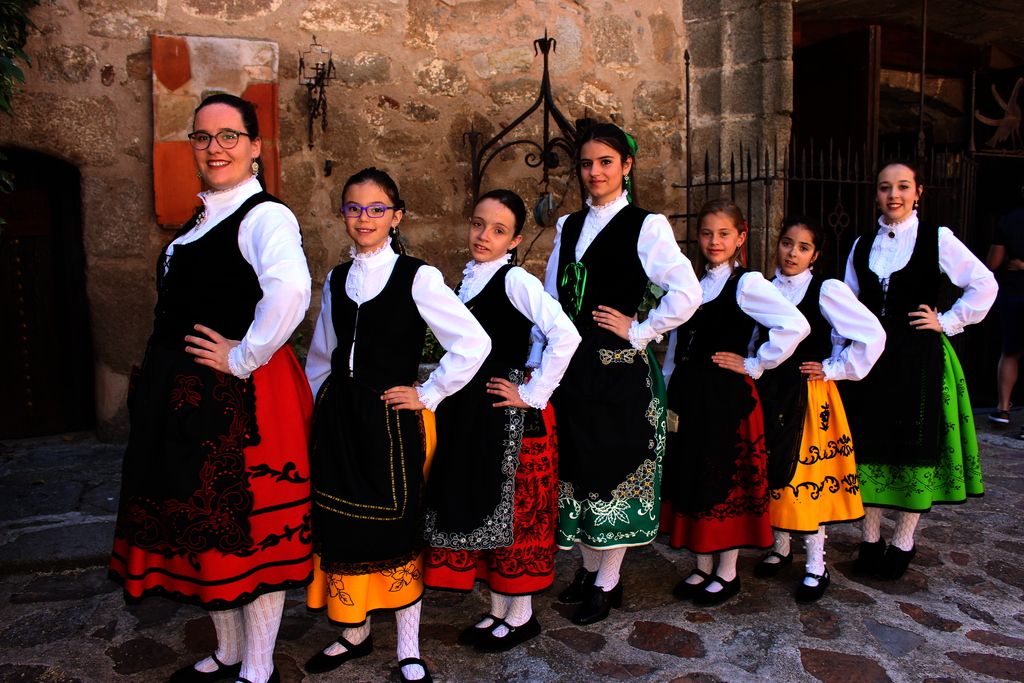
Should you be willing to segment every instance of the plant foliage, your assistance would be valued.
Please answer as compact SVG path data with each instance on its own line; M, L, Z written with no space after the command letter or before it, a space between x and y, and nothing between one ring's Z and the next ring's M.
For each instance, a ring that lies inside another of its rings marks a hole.
M24 73L14 60L19 59L31 66L30 57L23 51L30 29L36 28L28 17L29 10L40 4L42 0L0 0L0 110L13 118L12 98L19 89L17 85L26 83ZM13 188L12 177L6 170L0 169L0 192L9 193ZM5 161L6 157L0 154L0 161ZM0 226L5 222L0 217Z

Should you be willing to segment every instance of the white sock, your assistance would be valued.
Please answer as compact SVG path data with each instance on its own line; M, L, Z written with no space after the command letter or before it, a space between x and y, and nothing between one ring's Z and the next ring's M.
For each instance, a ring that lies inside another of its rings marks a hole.
M878 507L865 507L865 516L862 522L862 541L869 543L877 543L881 538L881 525L883 509Z
M696 558L696 565L695 569L700 571L710 576L713 570L713 555L709 554L698 554ZM695 573L692 573L685 581L693 586L700 583L705 579Z
M892 543L898 548L905 551L910 551L914 546L914 534L921 515L920 513L902 512L898 512L896 520L896 524Z
M601 551L601 562L595 582L595 586L606 592L611 591L619 583L620 577L620 568L627 548L616 548L607 550Z
M278 591L262 595L242 608L245 622L246 640L244 657L240 677L254 683L267 683L274 670L273 656L285 600L285 591Z
M514 627L519 627L528 622L532 616L532 600L531 596L510 596L510 607L505 621L510 625ZM508 629L504 626L500 626L493 631L493 636L501 638L508 634Z
M715 574L724 581L731 581L736 578L736 566L738 558L738 549L721 552L719 555L719 563L718 568ZM724 586L718 581L712 581L705 589L707 592L716 593L723 590Z
M809 574L820 575L824 575L825 569L825 562L824 557L825 553L824 546L827 539L826 531L824 526L819 526L818 533L806 535L804 539L806 554L805 572ZM804 584L811 587L817 586L819 581L811 578L805 577Z
M773 551L783 556L787 556L791 553L790 544L790 536L789 532L777 530L773 530ZM762 561L767 564L776 564L782 561L779 557L770 554Z
M342 637L354 646L363 642L368 636L370 632L370 616L367 615L365 623L358 627L348 628L343 631ZM330 656L334 656L347 651L346 647L340 643L336 642L325 648L324 653Z
M220 662L225 665L234 665L241 661L245 638L245 633L242 608L227 610L210 611L210 616L214 624L218 642L218 646L215 655ZM195 669L200 672L209 673L216 671L219 667L212 657L208 657L194 664Z
M504 619L509 610L512 597L498 593L490 590L491 606L490 614L500 619ZM494 622L491 618L486 618L474 625L478 628L489 628Z
M421 601L409 607L395 612L398 634L397 656L399 661L408 658L420 658L419 641L419 632L422 603ZM402 667L402 674L409 680L417 680L425 677L426 672L422 666L415 664Z
M602 558L602 551L579 544L580 551L582 556L583 566L586 571L593 573L598 572L601 566Z

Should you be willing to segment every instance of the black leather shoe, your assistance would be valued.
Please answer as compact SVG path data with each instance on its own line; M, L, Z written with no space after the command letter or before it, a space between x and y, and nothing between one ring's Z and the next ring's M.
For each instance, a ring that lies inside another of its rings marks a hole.
M739 593L741 588L739 575L732 581L727 581L715 575L708 583L701 592L694 596L694 603L701 606L714 606L719 605L727 601ZM706 589L712 582L717 582L722 586L721 590L714 592L710 592Z
M788 555L784 556L777 552L772 550L756 565L753 571L754 576L760 578L770 578L775 576L784 568L793 563L793 554L791 550ZM771 563L765 561L772 556L779 558L779 562Z
M822 575L816 575L809 573L805 574L805 578L809 577L817 580L817 585L812 587L807 585L803 582L799 585L795 595L796 602L802 604L808 604L813 603L820 599L830 585L830 575L827 567Z
M901 578L908 568L911 561L916 554L916 546L909 551L905 551L897 547L893 544L890 544L883 557L879 563L874 574L874 578L882 580L896 580Z
M477 623L489 618L493 623L486 627L478 627L474 624L463 630L460 634L457 642L462 645L471 646L475 646L481 639L485 638L501 619L490 614L486 613L479 618Z
M330 672L347 661L369 655L373 652L372 633L362 642L357 645L352 644L342 637L338 638L336 642L342 645L347 649L343 652L335 655L328 655L321 651L312 656L304 665L305 672L313 674Z
M710 575L700 570L695 568L687 578L689 578L695 575L701 577L701 581L697 583L688 583L686 579L678 583L673 589L673 595L679 600L684 601L693 599L696 594L704 589L711 579Z
M432 677L423 660L419 658L407 658L399 661L398 665L399 676L401 681L409 683L433 683ZM424 673L424 677L419 679L407 679L402 671L402 667L410 665L418 665L422 667Z
M582 602L588 589L593 586L597 576L597 572L590 572L581 566L577 571L573 580L558 596L558 601L566 604L570 604Z
M590 587L580 606L571 618L572 623L579 625L587 625L604 620L609 614L612 607L621 608L623 590L621 581L610 591L605 591L595 586Z
M879 541L871 543L862 541L859 545L859 549L858 556L852 567L853 574L859 576L870 576L874 575L885 553L886 547L885 540L880 538Z
M507 651L541 634L541 625L534 614L528 621L519 627L513 626L502 620L497 620L490 629L485 629L486 633L475 646L476 651L484 653L499 653ZM509 631L504 637L497 637L494 633L498 626L504 626Z
M236 678L240 675L242 665L241 662L231 665L225 665L218 660L214 654L210 656L219 667L212 672L201 672L195 669L193 665L189 665L173 673L169 679L169 683L211 683L222 680Z

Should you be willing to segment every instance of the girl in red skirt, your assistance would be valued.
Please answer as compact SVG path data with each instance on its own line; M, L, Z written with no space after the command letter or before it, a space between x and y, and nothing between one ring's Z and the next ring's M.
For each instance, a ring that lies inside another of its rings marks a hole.
M666 359L669 408L679 416L678 432L669 434L665 463L663 532L668 530L672 547L686 548L697 554L697 567L674 591L679 599L693 599L699 605L718 605L739 592L740 582L735 570L739 547L767 548L773 543L769 521L763 417L753 379L787 359L810 330L805 318L759 272L748 271L738 263L747 232L741 211L732 201L722 199L706 203L698 215L699 245L707 266L701 280L703 303L693 317L674 332ZM756 323L768 328L768 339L747 357ZM713 553L720 553L718 569L713 575Z
M464 630L459 641L484 652L503 652L539 634L542 628L533 613L531 595L549 588L553 580L558 483L554 428L548 403L581 339L573 324L537 278L511 263L527 216L522 198L509 190L494 190L480 197L470 219L469 248L473 257L456 292L491 337L492 351L472 382L438 408L437 417L438 446L426 495L426 535L430 548L425 575L427 587L469 591L477 579L489 585L492 608L479 623ZM532 328L548 341L538 367L525 384Z

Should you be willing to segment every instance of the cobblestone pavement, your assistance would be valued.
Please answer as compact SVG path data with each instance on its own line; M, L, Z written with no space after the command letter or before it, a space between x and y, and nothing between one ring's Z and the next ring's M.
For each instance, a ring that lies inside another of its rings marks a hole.
M423 609L422 652L437 681L459 683L506 681L526 683L619 681L693 683L763 681L937 683L1024 680L1024 445L1016 436L1022 413L1014 413L1010 427L996 427L978 415L987 496L961 506L941 507L923 517L918 536L918 554L903 580L887 583L851 577L849 567L859 538L856 524L832 527L827 548L834 583L816 606L797 606L791 596L802 574L802 557L773 580L759 580L750 573L760 553L743 552L740 561L742 595L723 606L701 610L673 600L670 589L692 565L692 556L661 543L628 551L623 568L625 603L603 623L581 629L569 623L570 608L552 602L578 565L577 553L559 553L555 588L534 600L544 633L524 646L503 655L483 655L455 644L459 631L489 606L485 594L428 593ZM117 498L121 447L99 444L87 434L0 444L0 682L88 683L164 681L172 671L209 653L216 643L211 622L202 610L157 599L126 609L118 588L106 579L105 564ZM331 681L396 682L394 621L380 618L374 624L375 653L328 674L304 677L300 663L338 635L323 617L306 612L302 591L290 591L275 658L285 683Z

